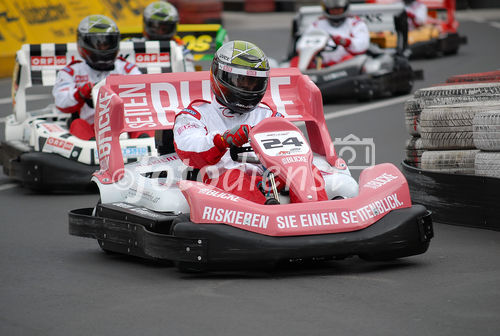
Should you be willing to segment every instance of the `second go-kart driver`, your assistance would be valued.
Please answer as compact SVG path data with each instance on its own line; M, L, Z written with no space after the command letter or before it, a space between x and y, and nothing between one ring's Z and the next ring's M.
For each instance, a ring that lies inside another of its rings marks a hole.
M241 146L247 143L250 129L265 118L282 116L260 103L267 89L269 78L269 62L263 51L252 43L243 41L232 41L226 43L218 49L212 62L210 74L210 84L213 95L212 101L195 100L186 108L177 114L174 126L174 138L176 151L180 158L190 166L197 169L208 168L203 176L204 182L209 182L217 187L257 203L265 204L267 200L257 186L261 181L263 170L262 165L232 161L228 150L230 146ZM327 196L322 184L322 180L319 170L315 169L316 179L318 186L320 200L326 200ZM294 195L290 192L290 200L294 202Z
M367 51L370 43L370 36L368 28L365 22L358 17L349 15L350 0L321 0L321 4L323 11L323 15L315 21L305 30L304 34L313 29L320 29L327 33L331 38L334 43L334 47L328 45L320 54L321 60L321 64L315 64L311 66L318 67L318 68L331 66L342 62L352 58L356 55L363 54Z
M176 36L178 21L179 23L179 15L177 10L171 3L164 1L157 1L150 4L144 9L143 16L143 38L138 40L173 41L182 48L183 58L186 73L195 71L194 59L193 55L180 38ZM173 134L172 130L164 130L155 132L155 139L157 146L158 153L162 155L172 153L175 151L173 144Z
M183 54L186 70L188 72L195 71L194 62L194 57L190 51L179 37L175 36L177 31L177 25L179 21L179 15L177 10L173 5L166 1L158 1L150 4L144 9L143 16L143 35L146 40L165 41L174 41L183 48Z
M72 114L69 127L70 133L84 140L90 140L96 137L93 126L95 110L92 101L92 91L93 85L111 74L133 75L141 73L137 66L120 57L117 57L119 49L120 33L116 24L108 17L101 15L90 15L81 21L77 30L77 42L78 52L84 61L78 60L73 61L64 68L58 72L55 84L52 91L56 107L63 112ZM145 133L130 132L132 138L140 136Z

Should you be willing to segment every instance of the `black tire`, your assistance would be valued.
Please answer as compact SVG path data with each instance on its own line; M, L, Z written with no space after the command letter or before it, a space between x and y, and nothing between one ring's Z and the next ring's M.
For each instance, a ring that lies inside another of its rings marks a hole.
M394 71L394 79L392 88L392 93L395 95L403 95L408 94L412 91L414 84L413 74L413 70L410 64L406 58L397 56L395 58L395 63L393 71Z
M478 150L446 150L442 151L426 151L422 154L421 161L421 166L422 170L440 172L454 174L460 174L471 175L475 173L475 166L474 168L476 154L478 153Z

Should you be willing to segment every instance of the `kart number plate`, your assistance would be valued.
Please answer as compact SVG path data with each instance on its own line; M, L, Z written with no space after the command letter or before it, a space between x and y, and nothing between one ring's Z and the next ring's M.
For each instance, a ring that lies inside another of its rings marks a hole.
M309 145L300 132L296 131L282 131L278 132L259 133L255 135L255 139L257 142L263 153L269 156L301 155L308 153L310 149Z

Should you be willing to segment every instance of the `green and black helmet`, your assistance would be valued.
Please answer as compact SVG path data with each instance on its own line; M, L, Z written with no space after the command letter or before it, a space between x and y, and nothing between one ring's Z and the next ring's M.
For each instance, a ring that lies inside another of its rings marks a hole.
M151 40L169 41L173 38L177 30L177 24L179 20L178 10L171 4L165 1L158 1L152 3L145 8L143 15L143 32L146 39Z
M218 102L227 107L234 112L241 113L247 113L251 111L259 104L263 97L267 88L269 79L269 62L267 57L261 49L252 43L243 41L230 41L221 46L217 51L212 62L210 75L211 85L211 89L215 96Z
M107 71L114 69L114 62L117 56L119 49L120 33L117 26L114 21L107 17L102 15L90 15L83 19L80 23L77 30L77 41L79 54L87 63L91 67L96 70Z

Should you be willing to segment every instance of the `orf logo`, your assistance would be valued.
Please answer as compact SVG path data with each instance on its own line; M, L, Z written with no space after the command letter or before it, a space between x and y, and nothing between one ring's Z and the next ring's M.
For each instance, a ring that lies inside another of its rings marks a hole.
M55 65L60 66L64 66L66 63L66 57L64 56L56 56L58 57L52 56L32 56L31 59L31 66L53 66Z
M157 62L158 58L158 54L150 53L137 53L135 56L135 62L138 63L146 63Z

